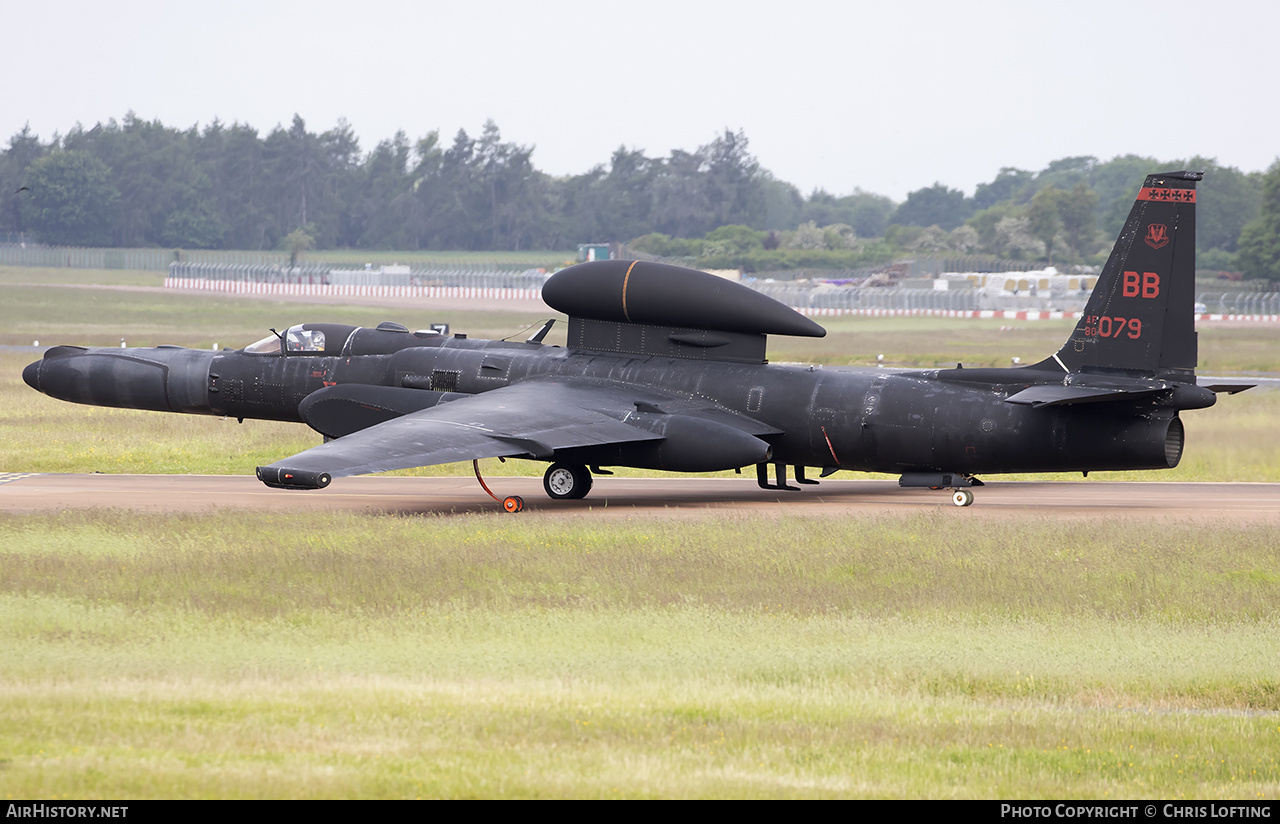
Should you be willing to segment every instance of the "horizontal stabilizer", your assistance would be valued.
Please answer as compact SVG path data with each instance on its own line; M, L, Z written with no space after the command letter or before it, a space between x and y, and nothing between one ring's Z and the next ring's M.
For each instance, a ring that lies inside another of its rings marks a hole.
M1225 393L1231 395L1248 390L1257 386L1257 384L1248 383L1232 384L1224 384L1216 383L1203 385L1203 388L1217 394Z
M1034 408L1074 404L1106 402L1133 401L1166 391L1167 387L1132 389L1060 385L1033 385L1006 398L1007 403L1028 405Z

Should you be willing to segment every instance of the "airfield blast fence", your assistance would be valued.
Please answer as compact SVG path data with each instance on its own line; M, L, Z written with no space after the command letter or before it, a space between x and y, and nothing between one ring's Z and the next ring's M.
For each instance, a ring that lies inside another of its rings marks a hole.
M930 289L870 287L852 287L825 289L821 286L808 288L775 284L746 283L751 287L792 307L811 314L930 314L935 315L1004 312L1075 315L1083 311L1090 292L1066 292L1062 294L1019 295L987 293L977 289L937 290ZM1280 292L1246 292L1206 293L1196 295L1197 315L1276 320L1280 317Z
M467 264L414 268L407 273L335 268L324 264L308 264L290 269L276 265L230 265L188 262L170 264L166 286L239 293L427 298L456 297L538 300L545 276L536 270L500 267L492 264ZM984 313L1017 313L1019 319L1068 316L1081 312L1089 292L1054 290L1033 294L1004 294L964 288L940 290L919 288L841 285L748 279L743 284L810 315L863 314L912 314L974 316ZM1200 315L1280 320L1280 292L1207 292L1197 295Z
M167 283L175 287L270 293L275 285L292 284L291 292L319 294L325 291L348 294L377 292L429 296L448 293L466 296L536 298L545 277L529 265L464 262L413 266L407 273L351 268L352 264L308 263L292 268L282 264L280 252L211 251L182 251L183 262L174 262L175 250L57 247L7 242L0 244L0 265L15 266L168 271ZM809 313L962 313L996 311L1080 312L1087 294L1000 295L965 289L941 290L898 287L858 287L796 282L797 277L826 281L867 277L872 268L849 271L811 270L759 274L744 281L747 286ZM1268 318L1280 316L1280 292L1206 291L1197 295L1201 315ZM939 271L964 271L966 259L912 260L907 276L920 277ZM992 268L991 261L977 260L985 269L1013 271L1025 265Z
M1067 290L1036 294L1010 294L985 292L979 289L957 289L941 290L899 287L834 287L743 281L746 285L792 307L811 314L965 314L995 312L1038 313L1043 316L1062 314L1071 315L1081 313L1091 292ZM1280 292L1238 292L1216 293L1203 292L1196 296L1198 315L1280 320Z
M1211 314L1248 316L1261 315L1280 315L1280 292L1247 292L1209 293L1205 292L1197 296L1196 301L1204 305L1206 313Z
M306 264L292 268L275 265L226 265L206 263L172 263L169 267L169 279L182 279L204 281L213 284L237 283L371 288L415 288L434 287L480 289L539 289L547 276L538 270L522 266L505 267L490 263L458 264L412 268L407 272L385 272L378 269L367 270L322 264Z
M399 287L400 294L420 290L519 290L519 296L536 296L544 277L528 265L467 262L412 266L408 274L349 268L352 264L308 263L291 269L282 263L280 252L218 251L183 251L181 262L175 262L175 250L58 247L0 241L0 265L13 266L168 271L170 280L205 281L208 288L232 291L231 284L255 285L253 290L266 292L271 284L345 287L366 290ZM826 281L867 277L875 267L850 271L806 270L758 274L744 284L796 308L814 313L1027 311L1080 312L1087 294L995 295L977 290L936 290L898 287L855 287L797 283L797 277ZM1195 298L1203 307L1199 314L1246 317L1280 316L1280 292L1204 291ZM906 276L921 277L943 271L964 271L970 262L983 271L1016 271L1026 264L995 265L988 259L946 258L912 260Z
M831 310L843 313L852 313L860 310L909 311L979 311L992 306L983 306L982 295L975 290L938 291L930 289L869 287L831 287L755 282L743 282L749 287L794 308L804 310Z

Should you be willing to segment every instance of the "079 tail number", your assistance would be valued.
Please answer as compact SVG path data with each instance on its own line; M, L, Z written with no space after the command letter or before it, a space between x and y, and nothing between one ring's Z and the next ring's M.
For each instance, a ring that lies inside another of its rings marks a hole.
M1085 336L1110 337L1118 337L1125 335L1131 339L1137 339L1141 337L1142 329L1142 322L1140 318L1132 318L1101 316L1090 316L1086 318Z

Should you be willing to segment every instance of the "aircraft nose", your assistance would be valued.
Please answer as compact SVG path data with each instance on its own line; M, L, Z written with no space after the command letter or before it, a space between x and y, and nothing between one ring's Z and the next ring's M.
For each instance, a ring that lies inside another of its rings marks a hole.
M30 364L24 368L22 375L24 382L32 388L38 391L40 390L39 379L40 368L42 361L38 361Z
M23 372L24 381L34 389L52 397L71 402L111 407L198 413L208 413L208 373L215 353L174 347L126 349L62 346L49 349L42 360L27 366Z
M170 411L165 390L165 365L138 356L134 350L87 349L72 347L56 347L46 353L44 359L23 369L24 382L46 395L66 401L93 405Z

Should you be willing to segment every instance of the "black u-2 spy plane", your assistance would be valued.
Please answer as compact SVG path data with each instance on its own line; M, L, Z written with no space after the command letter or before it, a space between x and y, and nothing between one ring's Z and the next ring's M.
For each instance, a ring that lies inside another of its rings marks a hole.
M57 346L23 371L27 384L56 398L86 404L306 423L325 437L325 443L256 470L265 485L287 489L323 489L336 477L467 460L487 458L521 458L549 462L543 485L553 499L583 498L609 465L701 473L755 466L760 487L789 490L787 466L799 484L815 484L805 468L899 473L901 486L952 490L955 505L970 506L980 474L1172 468L1181 458L1185 435L1179 411L1212 407L1218 391L1237 392L1248 385L1201 386L1196 383L1197 347L1193 313L1196 184L1202 173L1174 172L1147 177L1075 330L1059 352L1036 364L1019 367L892 371L767 364L766 335L823 336L826 330L798 312L751 289L705 273L660 263L615 260L566 267L544 283L545 303L569 317L567 347L543 344L552 320L525 342L492 341L411 331L393 322L369 328L305 322L238 351L211 352L172 347L125 349ZM520 511L524 502L512 495L501 502L508 511Z

